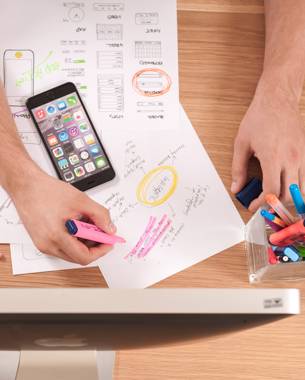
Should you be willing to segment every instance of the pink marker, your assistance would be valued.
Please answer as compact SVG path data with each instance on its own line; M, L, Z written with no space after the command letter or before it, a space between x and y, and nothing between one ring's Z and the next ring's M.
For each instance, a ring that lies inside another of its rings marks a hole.
M111 235L104 232L95 225L76 220L68 220L65 225L69 233L74 236L80 238L100 243L109 245L113 245L117 243L126 243L125 239L115 235Z

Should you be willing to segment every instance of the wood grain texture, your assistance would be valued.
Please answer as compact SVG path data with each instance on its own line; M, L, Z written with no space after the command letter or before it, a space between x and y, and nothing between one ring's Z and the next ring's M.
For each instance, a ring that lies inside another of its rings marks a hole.
M259 14L264 14L264 5L263 0L177 0L178 10L183 11L192 11L207 12L236 13Z
M227 5L227 10L223 12L224 8L219 8L212 12L193 7L206 3L202 0L179 1L179 7L184 10L179 12L179 45L181 100L193 124L226 186L229 190L233 140L240 122L252 98L262 67L264 40L264 15L252 11L251 5L261 7L262 1L218 1L221 6ZM305 379L305 316L301 315L249 330L219 337L194 341L172 347L163 347L146 350L123 351L118 354L114 379L120 380L187 379L228 380L296 380ZM240 244L159 283L154 287L249 287L244 246ZM97 269L85 269L12 277L9 251L6 246L1 246L0 251L5 253L5 261L0 262L0 286L28 287L33 286L51 287L58 286L76 286L105 287L105 282ZM299 287L305 295L305 281L287 283L268 283L263 286L278 287ZM250 4L248 14L241 14L238 7L234 13L229 9L231 4ZM237 205L245 221L249 218L250 214ZM259 170L254 162L250 170L255 173ZM301 107L305 113L304 100ZM216 1L205 2L217 5Z

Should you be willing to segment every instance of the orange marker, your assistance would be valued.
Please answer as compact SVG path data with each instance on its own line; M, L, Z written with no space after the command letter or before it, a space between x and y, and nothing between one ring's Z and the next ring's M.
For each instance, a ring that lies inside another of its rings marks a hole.
M289 225L295 222L295 219L287 209L274 194L267 194L265 197L266 202L270 205L282 220L288 225Z

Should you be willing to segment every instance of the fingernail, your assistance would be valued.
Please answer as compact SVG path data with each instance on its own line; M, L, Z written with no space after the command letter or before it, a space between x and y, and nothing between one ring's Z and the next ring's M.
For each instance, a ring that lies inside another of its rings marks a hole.
M231 192L233 193L237 192L238 188L237 190L237 182L235 181L233 181L231 185Z
M109 232L111 233L115 233L116 231L116 227L111 221L108 226Z

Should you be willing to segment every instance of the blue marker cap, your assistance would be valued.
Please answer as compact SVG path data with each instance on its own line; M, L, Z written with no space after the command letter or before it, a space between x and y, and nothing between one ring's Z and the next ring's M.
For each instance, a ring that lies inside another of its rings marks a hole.
M67 220L65 224L66 227L68 231L71 235L75 235L77 233L78 229L75 223L71 220Z
M297 211L299 215L305 214L305 204L300 190L298 185L296 184L291 184L289 187L290 193Z
M291 261L295 262L300 260L300 255L299 255L297 250L292 246L288 246L284 248L284 253Z
M248 208L252 201L257 198L262 192L262 183L260 179L256 178L252 178L248 183L240 192L235 195L236 199L245 207Z

